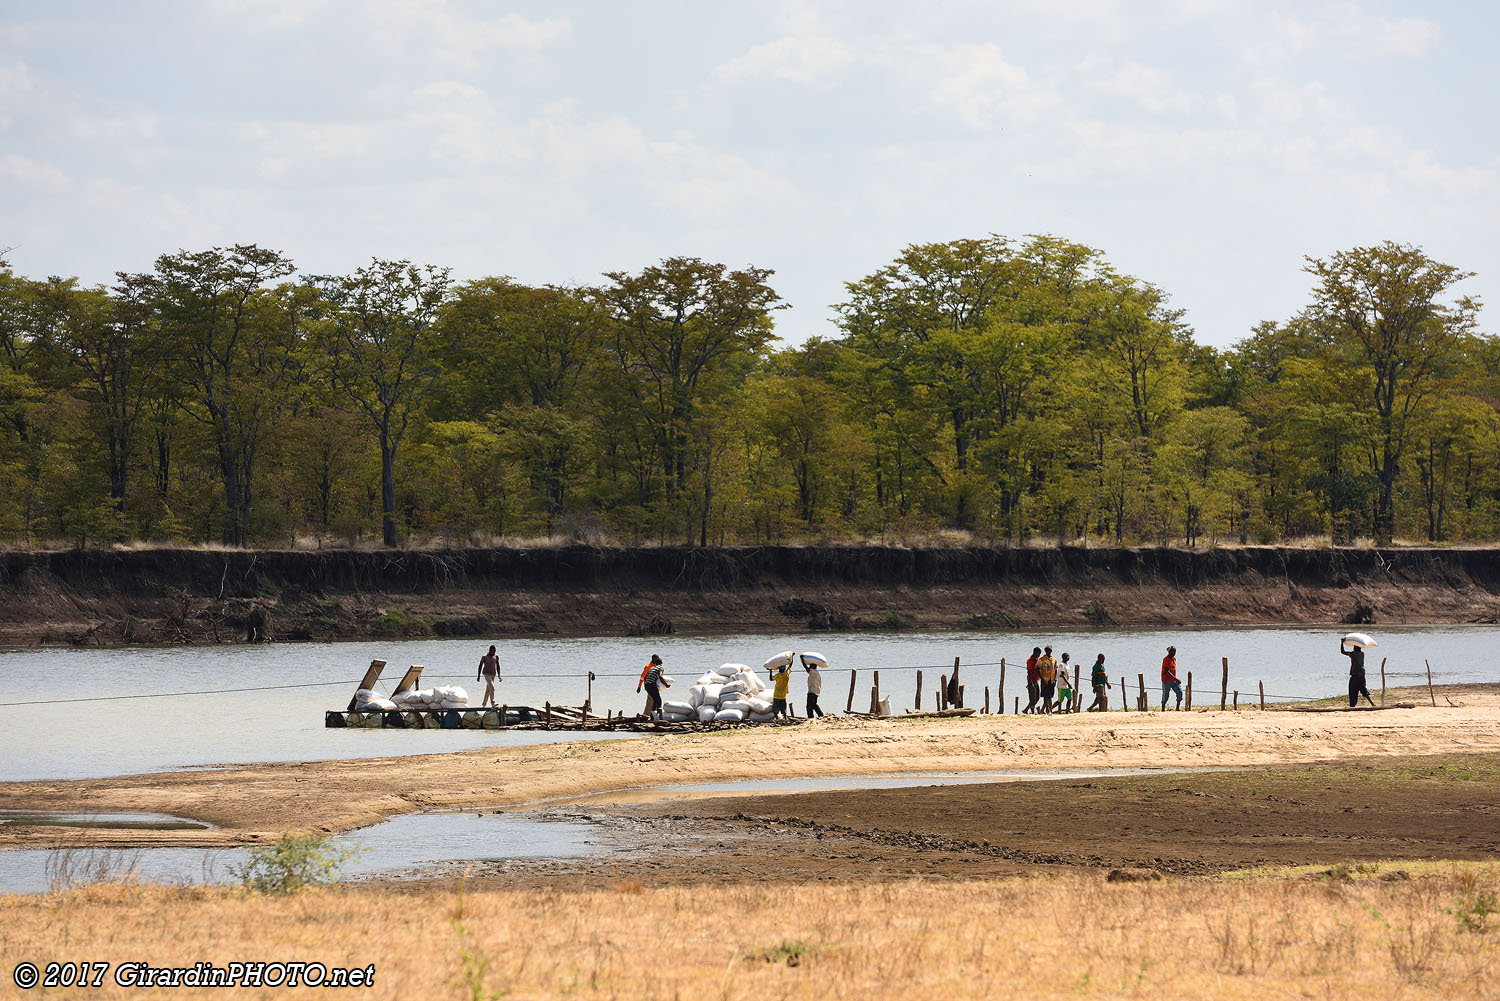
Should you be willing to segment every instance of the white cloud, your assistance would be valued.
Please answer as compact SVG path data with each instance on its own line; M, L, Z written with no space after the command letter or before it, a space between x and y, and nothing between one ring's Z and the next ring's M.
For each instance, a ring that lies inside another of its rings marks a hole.
M813 36L791 36L754 46L743 54L727 61L715 70L716 79L730 83L766 77L788 81L807 86L827 85L834 82L853 60L853 54L845 44L833 38Z
M1269 35L1252 39L1245 51L1251 62L1275 62L1302 56L1324 55L1348 59L1417 59L1428 55L1441 39L1441 30L1435 22L1415 17L1393 18L1369 13L1352 1L1333 5L1326 16L1296 16L1273 11L1266 16Z
M495 16L471 16L447 0L376 0L369 5L375 27L372 33L378 43L398 51L409 51L414 47L424 47L436 61L451 60L466 68L477 67L481 55L493 49L540 50L559 42L571 33L572 20L566 16L534 20L512 13Z
M19 185L54 193L66 191L70 186L68 176L54 164L31 159L15 154L4 154L0 159L0 175L8 178Z
M13 120L11 112L22 98L35 87L36 79L24 62L9 66L0 66L0 129L9 126Z
M1132 100L1153 115L1188 112L1201 106L1204 102L1199 96L1177 88L1170 74L1161 69L1129 61L1098 84L1100 90Z
M280 28L293 28L303 26L310 17L320 16L327 5L327 0L212 0L213 8L243 23L248 21L259 27Z
M456 80L433 81L414 90L412 96L418 99L449 100L483 99L486 95L482 89Z
M1060 102L1058 96L1047 88L1034 84L1027 70L1006 60L997 45L987 44L923 45L916 51L923 61L912 69L920 77L928 77L924 89L931 103L952 114L973 130L988 129L1008 121L1032 121L1054 109Z

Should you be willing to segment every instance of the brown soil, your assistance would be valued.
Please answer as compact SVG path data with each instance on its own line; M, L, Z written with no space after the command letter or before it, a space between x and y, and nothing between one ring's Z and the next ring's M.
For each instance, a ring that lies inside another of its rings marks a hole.
M640 841L640 850L584 862L513 862L466 865L468 877L502 886L577 888L605 879L688 884L704 881L871 882L918 876L967 879L1043 873L1064 868L1120 870L1119 879L1205 874L1261 866L1329 866L1373 860L1500 859L1500 753L1386 758L1357 762L1212 773L827 792L669 803L572 815L602 822L619 837Z
M254 642L392 636L606 635L751 631L1200 625L1359 622L1493 622L1500 618L1500 549L1322 550L1257 547L1187 551L1168 549L912 549L870 546L605 549L565 546L508 550L278 552L159 550L0 553L0 645Z
M1043 717L979 715L967 718L829 718L794 726L652 736L620 741L569 743L396 758L271 764L62 782L0 783L0 804L18 810L151 811L220 825L216 830L125 831L0 826L0 848L80 844L218 846L272 839L286 829L335 832L372 824L386 817L421 810L513 806L566 799L591 810L602 801L639 798L640 791L671 784L720 781L733 776L807 777L895 773L1077 768L1273 765L1444 753L1500 753L1500 686L1451 686L1439 690L1437 707L1354 713L1233 712L1109 713ZM1099 809L1112 808L1106 794Z

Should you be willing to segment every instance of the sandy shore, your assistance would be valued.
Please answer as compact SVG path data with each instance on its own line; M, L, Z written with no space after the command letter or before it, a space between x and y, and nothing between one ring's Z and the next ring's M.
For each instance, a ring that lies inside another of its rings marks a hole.
M219 846L270 839L289 829L338 833L412 811L489 806L509 806L673 783L722 781L732 777L806 777L911 772L1140 766L1229 766L1324 761L1374 755L1418 755L1500 750L1500 686L1460 686L1439 691L1439 706L1365 713L1220 712L1091 714L1050 717L978 716L965 719L879 720L830 718L797 726L645 737L626 741L558 744L409 757L270 764L73 781L0 783L0 803L10 809L161 812L214 824L211 830L120 830L17 826L0 828L0 848L79 844ZM1448 707L1443 691L1463 705Z

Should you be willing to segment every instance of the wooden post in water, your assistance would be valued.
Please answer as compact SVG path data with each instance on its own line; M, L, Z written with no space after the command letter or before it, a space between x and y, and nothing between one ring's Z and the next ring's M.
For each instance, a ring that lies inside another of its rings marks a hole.
M983 714L990 714L990 690L989 686L985 686L984 693L985 691Z
M1238 690L1233 691L1233 707L1234 711L1238 711Z
M1259 708L1264 711L1265 708L1264 684L1263 681L1258 682L1259 688Z
M916 687L914 705L914 711L921 712L921 702L923 678L923 672L919 668L916 673Z
M1148 707L1144 685L1144 674L1138 674L1139 694L1140 701L1142 706L1141 711L1147 711Z
M552 710L549 702L544 703L545 709L545 724L549 729L552 724Z
M1190 670L1187 675L1185 708L1190 711L1192 707L1192 673Z
M1387 688L1386 683L1386 658L1383 656L1381 664L1382 692L1382 696L1381 705L1384 706L1386 702L1386 692Z
M1013 713L1016 714L1020 714L1019 705L1019 698L1018 696L1014 698Z
M1431 672L1430 661L1424 659L1424 664L1426 665L1427 675L1431 705L1435 707L1435 693L1433 687L1432 676Z
M946 675L940 675L940 683L936 695L936 701L937 711L941 712L946 709L947 678Z
M852 712L852 704L855 691L855 687L857 671L851 668L851 676L848 700L846 704L846 714Z
M507 725L507 714L508 706L502 705L500 712L499 725L503 727L503 726Z
M1221 712L1227 708L1228 678L1228 662L1226 656L1222 660L1221 704Z
M1073 692L1071 711L1076 713L1080 710L1081 704L1080 675L1080 667L1076 664L1074 665Z
M957 708L963 708L963 694L965 686L960 684L958 691L958 699Z
M878 715L879 711L879 678L878 671L873 671L872 701L870 711L871 715Z
M949 684L947 701L952 708L963 708L962 687L959 679L960 665L960 658L955 656L953 672Z
M1120 681L1122 693L1122 709L1128 711L1130 703L1128 695L1128 689L1126 679L1123 675Z
M1005 658L1002 657L1000 664L1000 678L997 693L997 699L998 713L1003 715L1003 698L1005 677L1006 665Z

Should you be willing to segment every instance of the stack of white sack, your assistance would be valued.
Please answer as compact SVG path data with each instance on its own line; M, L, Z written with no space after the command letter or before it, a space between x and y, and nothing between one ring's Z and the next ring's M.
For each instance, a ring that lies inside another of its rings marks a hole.
M468 693L461 686L439 686L429 689L418 689L395 695L391 698L395 704L408 709L459 709L468 707Z
M764 682L749 667L739 664L724 664L716 671L710 671L701 676L690 690L687 703L668 703L663 707L669 719L696 719L702 722L767 722L771 720L771 702L761 696L767 690Z
M356 693L354 703L354 711L394 710L398 708L396 703L375 691L367 689L359 689Z

